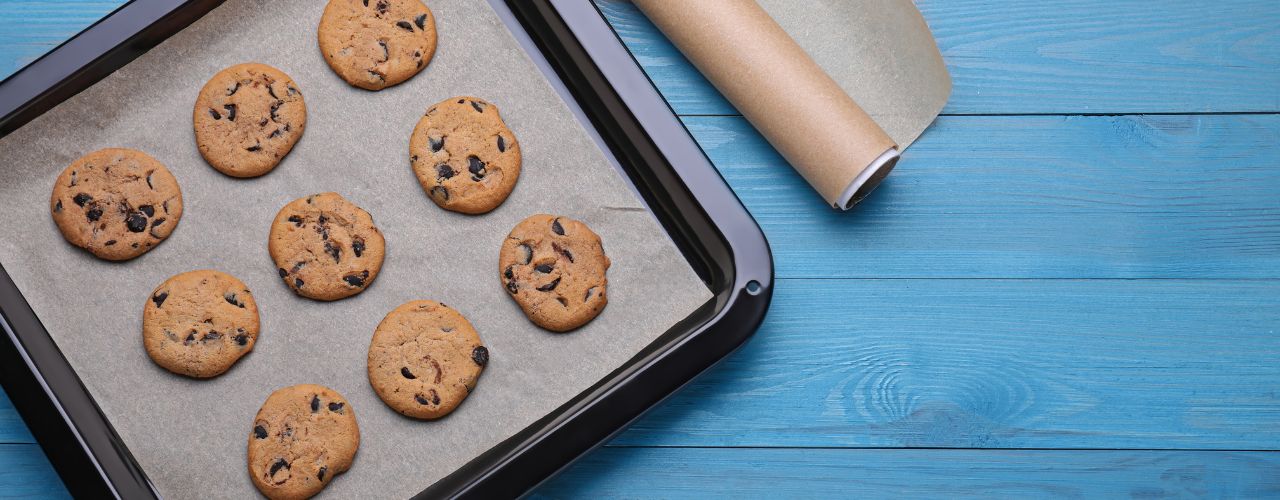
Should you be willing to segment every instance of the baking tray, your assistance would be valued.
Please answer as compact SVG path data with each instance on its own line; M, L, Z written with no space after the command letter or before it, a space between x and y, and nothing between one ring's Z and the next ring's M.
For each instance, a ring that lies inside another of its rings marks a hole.
M520 495L605 439L741 344L761 322L771 296L772 264L763 235L596 9L587 0L490 1L491 5L547 78L612 157L714 297L614 371L565 404L422 491L422 497ZM73 494L78 496L157 497L158 493L4 269L0 267L0 319L8 342L0 343L0 376L8 393ZM0 84L0 135L7 134L119 68L221 4L213 0L134 0Z

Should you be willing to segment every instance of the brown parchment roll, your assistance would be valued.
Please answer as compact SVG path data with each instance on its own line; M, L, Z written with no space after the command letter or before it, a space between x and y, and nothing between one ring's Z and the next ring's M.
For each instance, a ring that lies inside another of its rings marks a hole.
M832 207L845 211L870 192L897 162L896 144L874 120L753 0L633 0L654 23Z

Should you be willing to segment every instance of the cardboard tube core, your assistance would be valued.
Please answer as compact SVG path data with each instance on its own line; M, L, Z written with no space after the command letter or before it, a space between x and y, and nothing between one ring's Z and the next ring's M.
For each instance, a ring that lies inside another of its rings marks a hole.
M895 148L891 148L878 157L874 162L861 172L842 194L835 209L848 210L864 199L878 186L894 167L900 158L899 151Z

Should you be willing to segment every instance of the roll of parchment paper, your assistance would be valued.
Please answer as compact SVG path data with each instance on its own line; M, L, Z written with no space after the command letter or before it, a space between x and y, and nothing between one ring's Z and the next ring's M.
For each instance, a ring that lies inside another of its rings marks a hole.
M827 0L788 1L758 4L755 0L632 0L675 45L813 187L829 205L844 211L850 208L874 189L898 161L896 138L908 145L932 121L950 93L950 80L926 25L910 0L848 2L832 7ZM893 138L851 95L877 99L869 104L896 134ZM801 35L793 38L779 22L800 23ZM845 79L837 81L823 68L828 66ZM823 58L821 67L806 49ZM810 46L802 46L796 39L806 40Z

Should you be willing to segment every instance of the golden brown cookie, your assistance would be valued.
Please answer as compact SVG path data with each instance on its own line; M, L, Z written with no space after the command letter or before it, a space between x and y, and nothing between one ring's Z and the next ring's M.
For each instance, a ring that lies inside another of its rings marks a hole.
M50 201L52 216L60 231L67 241L104 259L116 261L130 259L145 253L168 237L177 225L183 211L182 194L176 179L160 162L145 153L131 149L109 148L92 152L76 160L62 172L55 182Z
M607 304L607 271L611 264L610 259L605 255L600 238L584 223L565 217L540 214L529 217L517 225L502 244L499 260L500 278L505 288L532 322L548 330L563 332L578 328L595 318Z
M359 446L360 436L355 415L349 403L336 391L319 385L301 384L277 390L269 396L257 414L248 438L248 469L254 485L270 499L304 499L316 495L338 475L350 469Z
M463 96L447 99L430 107L413 132L410 143L411 164L420 183L433 202L445 209L468 214L477 214L489 212L503 203L515 187L521 171L521 156L519 143L502 119L497 106L478 98Z
M319 47L329 66L344 80L354 86L370 90L378 90L398 84L414 76L429 64L435 52L437 39L434 18L430 10L419 0L330 0L326 6L318 28Z
M385 252L385 240L368 213L336 193L322 193L294 200L279 211L271 227L269 239L269 252L276 264L280 278L299 295L319 300L335 300L354 295L362 291L374 281L382 264Z
M292 149L304 132L306 121L306 108L303 96L289 76L274 67L257 63L246 63L227 68L214 75L200 91L193 112L193 121L197 146L201 154L210 165L224 174L235 177L256 177L272 171Z
M147 353L158 365L175 373L198 378L214 377L223 373L254 348L259 332L259 316L255 300L243 282L228 274L211 270L198 270L175 275L167 280L153 291L144 307L142 339Z
M433 301L421 300L403 304L388 314L376 328L368 352L368 377L375 391L388 406L406 416L423 419L436 419L449 414L470 394L489 359L489 353L472 325L457 311Z

